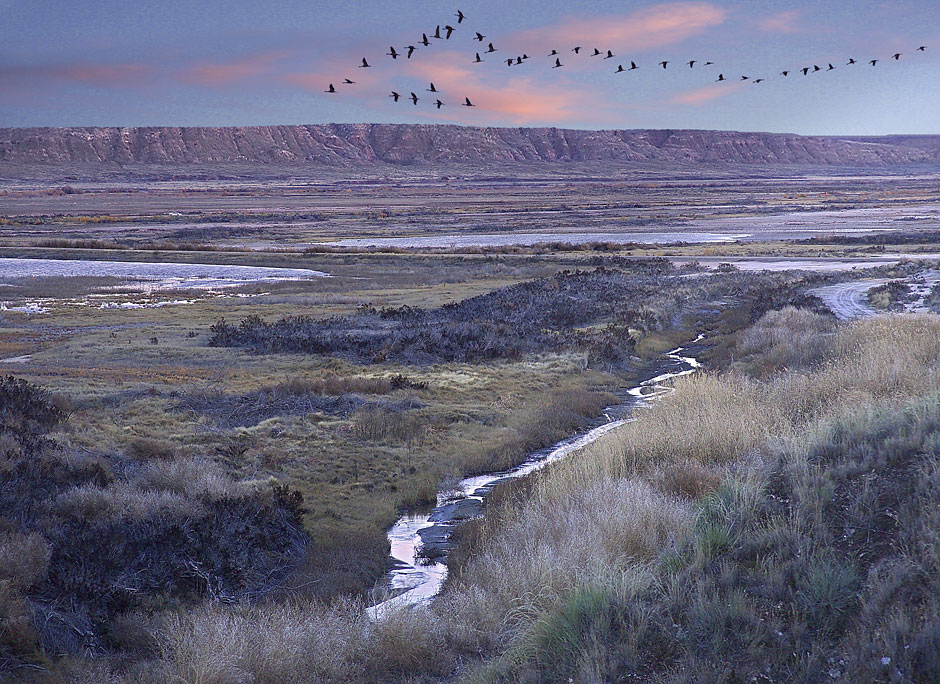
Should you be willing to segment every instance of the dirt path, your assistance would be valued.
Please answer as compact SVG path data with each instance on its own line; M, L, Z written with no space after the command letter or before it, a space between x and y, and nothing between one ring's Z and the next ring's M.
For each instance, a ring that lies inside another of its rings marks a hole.
M873 288L888 282L888 279L877 279L842 283L811 290L809 294L814 294L821 298L824 302L840 320L846 320L875 315L879 313L867 302L867 293Z

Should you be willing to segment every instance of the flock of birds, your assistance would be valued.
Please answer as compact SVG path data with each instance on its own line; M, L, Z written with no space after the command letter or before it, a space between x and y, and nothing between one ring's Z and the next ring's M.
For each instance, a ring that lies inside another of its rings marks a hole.
M434 41L448 41L467 17L459 8L456 14L458 28L449 24L442 26L438 25L432 35L424 33L416 45L407 45L399 51L391 45L386 56L396 60L400 57L409 60L420 47L426 48L432 46ZM797 69L781 70L780 76L785 77L801 72L803 76L822 71L832 72L838 68L828 61L824 67L815 64ZM617 56L611 50L601 50L595 47L591 53L580 46L575 46L569 51L579 56L583 49L590 57L600 57L604 60L613 59ZM396 103L402 100L410 100L415 107L422 98L413 91L406 97L393 89L388 96ZM471 63L478 64L486 61L480 54L487 55L500 51L489 41L485 50L477 51ZM506 58L505 62L508 67L521 66L530 59L529 54L524 54ZM432 104L439 110L446 104L440 98L438 90L432 81L426 92L432 93L435 98ZM897 52L884 60L877 58L867 60L867 64L874 68L881 61L895 60L899 62L904 53ZM689 68L714 66L714 61L692 60L681 63ZM555 48L547 56L555 59L551 69L563 68L565 64L561 60L561 55ZM635 61L630 61L628 68L619 63L614 74L630 72L640 69ZM750 82L756 85L767 81L765 77L758 78L742 75L737 82ZM472 39L481 44L488 37L476 30ZM666 60L658 62L655 66L667 70L672 61ZM724 73L719 73L715 82L719 83L734 80L725 77ZM461 107L476 107L469 97L465 97ZM359 68L372 68L367 58L363 57ZM331 82L325 93L334 94L339 92ZM845 66L852 66L862 63L851 57ZM355 81L345 77L341 85L356 85ZM922 52L927 51L927 46L919 46L915 51Z

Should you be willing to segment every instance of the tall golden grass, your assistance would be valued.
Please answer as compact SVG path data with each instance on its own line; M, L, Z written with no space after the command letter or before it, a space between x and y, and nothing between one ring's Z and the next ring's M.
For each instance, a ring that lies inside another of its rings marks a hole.
M812 371L782 371L760 382L735 371L721 375L706 373L676 379L673 391L618 430L610 432L576 456L557 465L540 479L529 504L503 519L509 520L464 571L460 584L440 602L452 612L486 613L526 616L525 620L494 624L465 646L471 650L527 638L538 617L578 585L609 586L620 576L633 576L645 563L679 545L690 533L696 519L686 492L703 494L733 473L757 468L768 450L783 443L796 450L833 423L886 406L898 405L940 390L940 318L932 316L879 317L842 326L835 334L808 312L794 312L766 317L757 328L772 329L767 341L775 356L800 361L799 349L812 349ZM819 339L783 333L796 323L815 331ZM760 483L744 476L743 496L754 497ZM472 631L462 624L456 628L462 633ZM753 330L747 343L755 347Z

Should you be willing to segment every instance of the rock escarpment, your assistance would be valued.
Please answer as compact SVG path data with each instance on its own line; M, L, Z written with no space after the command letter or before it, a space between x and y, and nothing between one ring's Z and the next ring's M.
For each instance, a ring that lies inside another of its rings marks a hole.
M490 128L443 125L379 124L328 124L307 126L100 128L0 128L0 162L11 164L230 164L356 166L377 164L414 165L510 162L559 162L690 163L840 166L880 166L914 164L940 163L940 136L913 136L873 138L821 137L778 134L688 130L569 130L554 128Z

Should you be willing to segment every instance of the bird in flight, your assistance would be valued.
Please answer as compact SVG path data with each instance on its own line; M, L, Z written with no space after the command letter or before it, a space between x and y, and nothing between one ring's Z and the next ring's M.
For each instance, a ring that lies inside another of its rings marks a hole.
M344 84L348 85L353 84L355 84L355 82L347 78L344 79Z
M694 64L696 63L696 60L692 60L688 62L688 66L691 68L694 68Z
M809 66L805 68L802 68L801 71L802 71L804 76L806 76L810 70Z
M428 93L429 92L435 93L439 92L436 88L433 82L430 83L430 88L426 89Z
M746 76L741 76L741 79L739 80L743 81L750 80L750 77Z
M486 36L480 33L481 32L476 32L475 37L475 38L478 42L482 42Z
M513 64L513 59L511 58L509 58L505 61L507 61L507 66L510 66L510 68Z
M408 59L412 59L411 58L414 52L417 48L412 45L410 45L406 47L408 51L407 56Z
M869 62L871 66L876 66L876 65L879 60L877 59L873 59Z
M836 68L831 62L830 64L829 62L827 71L831 71L836 69Z
M598 56L602 54L596 47L592 56Z
M419 100L418 96L413 92L412 91L410 96L413 102L413 105L417 105L417 104Z
M392 45L391 47L390 45L390 52L386 54L394 59L398 58L399 54Z
M493 45L492 43L488 43L488 49L485 51L488 53L492 53L497 51L497 50Z
M604 58L605 59L610 59L614 57L614 56L611 50L609 50L608 49L607 54Z
M820 71L821 69L818 65L814 65L813 69L814 73Z
M459 8L456 15L455 15L458 19L458 24L462 23L465 17L465 16Z
M437 39L442 39L442 37L440 34L440 25L437 25L435 32L435 34L431 37Z
M324 91L324 92L333 94L336 93L335 86L331 83L330 82L328 90Z
M482 58L481 58L479 53L475 53L475 58L474 63L479 63L483 62Z
M422 36L421 44L425 46L426 47L430 45L430 43L426 33L423 33Z
M661 65L664 70L667 69L668 61L663 61L658 64Z
M616 73L620 73L625 71L623 67L623 65L618 65L618 67Z
M790 72L786 70L782 72L781 71L781 75L785 77L787 77L788 76Z
M706 61L704 64L704 66L709 66L714 64L714 63L710 61Z
M758 78L753 81L754 84L758 84L764 81L764 79L762 78Z
M368 63L366 58L362 58L362 64L358 67L361 68L370 68L370 66Z
M439 99L438 98L435 102L435 105L437 109L440 109L445 104Z
M523 62L523 57L519 56L516 59L516 65L521 65Z
M394 101L397 102L399 101L400 95L398 92L394 91L393 90L389 96L389 97L393 98Z
M847 65L852 65L856 64L856 60L854 58L850 58L848 62L847 61Z
M892 58L899 62L899 59L901 55L901 53L897 53L893 55L892 54Z
M449 40L455 28L449 25L446 25L445 28L446 32L446 36L445 38Z
M580 50L582 49L581 46L577 46L572 49L572 50L575 54L579 54Z
M465 97L465 104L464 102L462 106L471 107L475 107L476 105L472 103L468 97Z
M926 48L926 46L921 46L917 48L917 51L925 52Z
M564 65L560 62L560 58L557 58L556 56L555 65L551 68L559 68L563 66Z
M719 74L719 76L716 82L721 82L726 80L723 74Z
M549 55L547 56L555 56L559 54L556 49L552 49Z
M631 64L630 71L638 69L638 66L634 63L636 62L631 61Z

